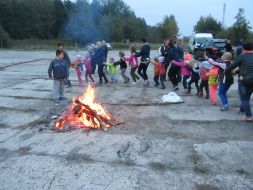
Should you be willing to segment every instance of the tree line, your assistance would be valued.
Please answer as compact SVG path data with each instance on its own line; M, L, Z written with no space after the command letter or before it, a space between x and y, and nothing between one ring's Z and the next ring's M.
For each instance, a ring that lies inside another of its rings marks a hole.
M82 44L90 43L102 39L115 42L126 41L139 41L140 38L145 37L151 42L160 43L166 38L179 34L179 28L176 19L174 15L165 16L163 20L155 26L151 26L146 23L145 19L136 16L133 10L122 0L95 0L91 1L85 0L78 0L75 2L68 0L0 0L0 40L4 41L6 46L9 39L66 39L75 41ZM235 41L242 37L246 39L252 35L250 26L244 15L243 9L240 9L234 25L226 29L216 20L211 16L205 17L201 17L194 28L194 32L211 32L217 37L229 38Z

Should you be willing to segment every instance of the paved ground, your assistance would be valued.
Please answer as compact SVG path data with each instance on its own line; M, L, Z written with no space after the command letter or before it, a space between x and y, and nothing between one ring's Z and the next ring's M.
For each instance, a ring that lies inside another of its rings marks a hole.
M172 105L150 106L135 106L136 103L156 103L161 102L161 96L169 92L171 87L168 82L166 91L153 88L143 88L141 84L136 86L123 84L100 86L96 88L97 100L106 104L106 108L116 117L126 122L125 124L116 128L112 128L106 132L96 131L89 133L79 130L63 133L57 133L50 130L51 125L50 120L51 116L59 113L66 108L69 102L63 102L57 107L51 101L52 81L46 79L49 61L39 61L30 63L8 67L0 69L0 189L91 189L122 189L197 190L248 190L253 189L253 124L247 124L240 121L241 115L236 114L236 108L239 104L236 86L235 84L229 92L229 97L231 104L231 111L222 114L217 107L210 106L210 102L193 96L182 96L185 103ZM54 57L54 52L29 52L1 51L0 56L0 67L10 65L15 62L30 60L40 58ZM71 89L66 89L66 97L71 98L80 94L84 89L77 86L77 80L73 71L71 77L75 86ZM152 77L152 65L148 71ZM71 52L71 57L74 58L75 52ZM182 90L177 93L182 95ZM110 54L116 55L116 51Z

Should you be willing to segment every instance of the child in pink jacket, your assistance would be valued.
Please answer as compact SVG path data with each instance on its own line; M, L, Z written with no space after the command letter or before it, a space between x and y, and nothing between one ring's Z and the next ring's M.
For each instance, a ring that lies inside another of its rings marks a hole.
M88 81L88 76L90 78L92 82L96 82L95 81L92 76L92 65L91 60L88 54L87 56L86 54L85 58L84 63L86 70L85 77L87 84L89 80Z
M190 54L186 54L184 58L186 60L182 62L180 62L172 61L172 63L180 67L181 67L181 74L183 77L183 86L185 90L189 89L187 87L187 79L189 79L191 75L191 70L186 66L189 64L189 60L190 61L192 56Z
M128 61L131 68L131 69L130 73L132 78L134 82L131 84L136 84L136 82L140 79L136 73L135 73L138 67L138 59L139 58L135 57L136 49L133 47L131 47L130 52L131 50L131 54L129 58L125 58L125 61Z
M80 87L83 86L83 82L82 77L83 66L82 57L79 55L77 55L77 58L75 62L75 67L77 75L78 81L79 81L79 85Z

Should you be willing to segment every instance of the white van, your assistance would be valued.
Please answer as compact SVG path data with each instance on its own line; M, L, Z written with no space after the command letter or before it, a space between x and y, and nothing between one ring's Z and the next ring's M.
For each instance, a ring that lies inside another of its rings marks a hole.
M195 48L196 48L207 40L213 40L213 35L210 33L194 33L196 34L192 34L189 39L189 49L190 53L194 53Z

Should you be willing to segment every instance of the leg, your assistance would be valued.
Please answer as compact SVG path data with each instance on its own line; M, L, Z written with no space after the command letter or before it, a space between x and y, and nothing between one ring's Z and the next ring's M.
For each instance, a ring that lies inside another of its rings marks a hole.
M216 96L217 86L213 85L210 85L211 96L212 100L212 104L216 105L215 104L217 103L216 98Z
M126 84L129 80L129 78L125 75L126 71L126 69L121 69L121 75L125 82Z
M191 79L188 83L188 92L191 93L191 87L192 83L193 83L195 82Z
M102 80L103 70L103 65L99 65L98 68L98 72L100 84L102 84Z
M134 82L136 82L135 72L136 68L131 68L130 73L131 76Z
M187 79L191 76L183 76L183 85L184 89L187 89Z
M54 101L59 100L60 96L60 80L54 80L53 87L53 97Z
M223 83L221 83L219 87L218 93L223 106L227 106L226 95L226 85Z
M137 76L139 75L135 75L137 74L135 73L138 67L135 67L133 73L135 77L136 81L137 80L141 79Z
M148 80L147 70L148 66L148 64L144 64L143 71L144 80Z
M242 101L242 105L246 115L246 117L252 117L252 114L250 104L250 98L252 94L253 90L253 88L251 87L246 86L244 83L245 82L239 81L239 88L241 95Z
M64 83L64 79L61 79L60 82L59 95L60 98L63 98L64 96L64 88L65 84Z
M161 89L165 89L165 84L164 83L166 75L160 75Z
M199 92L199 80L196 80L195 82L195 86L197 90L197 95Z
M142 77L140 78L144 78L142 79L145 80L142 72L143 68L143 65L146 65L143 63L141 63L138 68L138 72L137 70L138 74Z
M154 77L155 87L159 86L159 75L154 75Z

